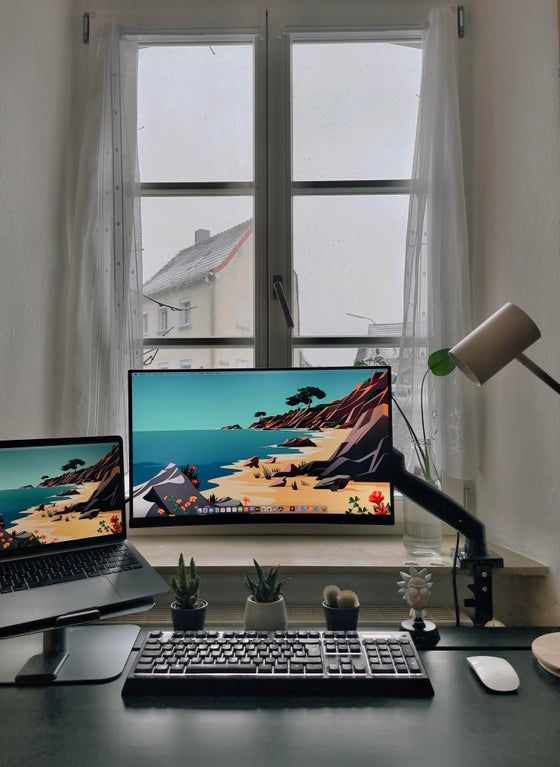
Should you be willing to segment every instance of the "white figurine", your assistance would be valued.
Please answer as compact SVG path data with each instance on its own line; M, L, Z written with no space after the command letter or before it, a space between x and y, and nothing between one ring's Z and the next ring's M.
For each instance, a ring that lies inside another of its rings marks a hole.
M410 567L410 573L399 572L403 580L396 583L400 586L399 593L403 594L403 600L407 602L411 609L409 615L414 620L423 620L426 615L426 608L430 597L432 586L432 575L424 568L418 571L413 567Z

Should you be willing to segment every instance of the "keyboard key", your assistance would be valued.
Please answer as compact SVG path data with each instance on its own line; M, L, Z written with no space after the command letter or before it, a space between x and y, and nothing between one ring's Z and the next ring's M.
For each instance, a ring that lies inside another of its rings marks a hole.
M225 664L213 664L209 666L205 665L189 665L186 670L186 673L207 673L218 674L222 673L229 674L235 674L246 673L251 674L256 673L256 667L254 664L234 663L229 663Z
M306 672L309 673L321 673L323 672L323 668L322 664L318 663L315 663L311 664L307 664L306 667Z
M370 669L373 674L381 673L385 674L393 672L393 664L370 664Z

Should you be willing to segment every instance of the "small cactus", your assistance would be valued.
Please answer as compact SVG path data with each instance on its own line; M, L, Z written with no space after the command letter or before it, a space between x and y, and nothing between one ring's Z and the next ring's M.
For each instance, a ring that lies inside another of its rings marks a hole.
M359 601L358 597L356 593L350 590L343 590L338 594L337 601L337 607L340 609L349 609L359 607Z
M329 585L324 589L323 594L324 600L327 605L334 608L338 607L337 599L340 593L340 589L335 585Z
M176 574L171 579L171 586L174 592L176 606L180 609L193 609L199 600L199 578L197 574L194 560L191 556L190 564L188 570L185 565L183 555L181 552Z
M332 608L345 609L350 609L359 607L359 600L357 594L350 590L340 590L338 586L330 585L324 589L323 594L324 600L327 605Z

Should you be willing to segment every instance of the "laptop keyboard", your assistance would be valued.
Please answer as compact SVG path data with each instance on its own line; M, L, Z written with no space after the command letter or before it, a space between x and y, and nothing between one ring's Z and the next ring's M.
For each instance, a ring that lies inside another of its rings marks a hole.
M113 544L109 546L70 552L33 557L0 564L0 594L19 591L93 577L118 573L141 568L141 564L124 544Z

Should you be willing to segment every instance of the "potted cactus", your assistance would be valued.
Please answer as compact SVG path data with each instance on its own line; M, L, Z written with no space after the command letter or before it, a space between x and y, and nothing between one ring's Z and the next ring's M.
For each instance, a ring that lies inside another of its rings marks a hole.
M326 626L330 630L338 630L347 631L356 630L358 621L359 607L360 604L356 593L349 590L340 590L338 586L334 585L329 585L324 590L323 595L324 599L323 604Z
M171 605L171 610L174 630L203 630L208 602L199 598L199 577L197 573L194 558L191 557L189 568L185 566L183 554L181 552L176 573L171 579L171 585L175 598Z
M245 628L249 630L262 630L266 631L279 630L285 630L287 625L287 616L284 598L281 592L282 587L288 580L278 580L279 572L279 567L272 568L265 574L257 562L253 560L257 578L255 583L249 576L245 576L245 585L250 592L246 602L244 620Z

